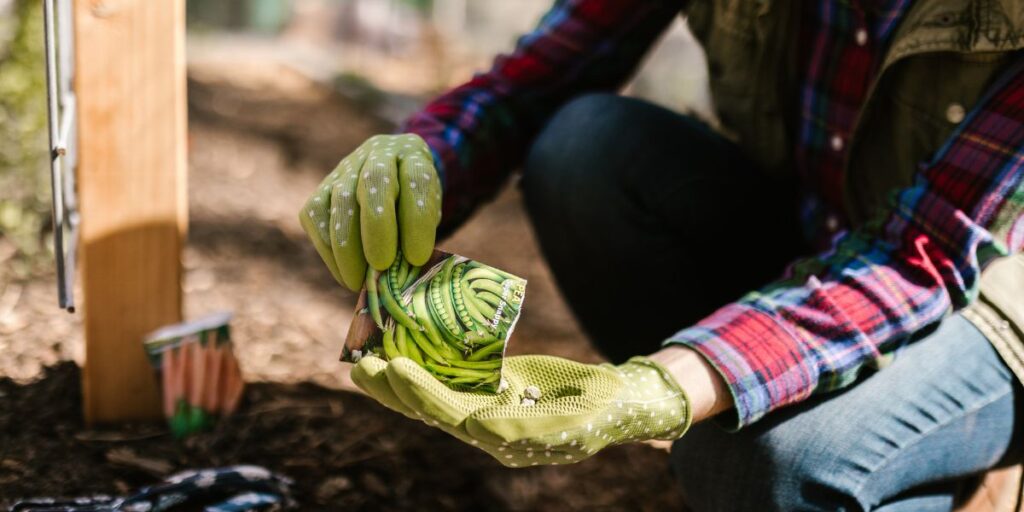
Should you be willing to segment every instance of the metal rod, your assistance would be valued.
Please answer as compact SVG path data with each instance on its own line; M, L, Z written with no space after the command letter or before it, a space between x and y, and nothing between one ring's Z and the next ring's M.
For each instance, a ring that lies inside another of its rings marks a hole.
M70 143L69 141L72 131L72 127L75 121L74 99L69 97L62 97L61 101L64 105L62 109L63 110L59 128L59 137L55 145L54 150L57 154L63 157L67 155L67 151Z
M52 210L54 229L54 248L58 286L58 302L61 308L74 311L70 290L72 284L67 282L65 270L63 189L61 159L64 153L64 145L61 140L60 112L58 108L59 88L57 70L55 23L55 0L43 0L44 10L47 96L48 106L49 150L52 192Z

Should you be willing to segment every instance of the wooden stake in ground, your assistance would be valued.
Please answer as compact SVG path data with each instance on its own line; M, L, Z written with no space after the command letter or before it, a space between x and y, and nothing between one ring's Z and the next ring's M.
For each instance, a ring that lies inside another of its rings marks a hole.
M75 84L78 108L80 251L86 348L83 375L84 412L87 423L157 418L161 416L161 402L154 376L140 342L144 335L159 326L182 321L181 254L187 222L186 179L186 121L184 47L185 21L184 0L120 0L113 2L74 0L75 50Z

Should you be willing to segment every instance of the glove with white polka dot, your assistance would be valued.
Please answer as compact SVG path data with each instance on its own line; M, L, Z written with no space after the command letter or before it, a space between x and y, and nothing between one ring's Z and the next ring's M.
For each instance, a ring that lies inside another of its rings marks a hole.
M397 357L389 362L372 356L361 359L350 374L357 385L382 404L411 418L419 419L487 452L506 466L517 467L545 464L564 464L577 462L610 445L654 439L675 440L685 433L692 421L686 394L664 368L646 358L636 357L621 365L590 365L550 356L517 356L504 359L502 385L498 393L466 392L451 390L410 359Z
M441 187L429 147L419 136L412 134L374 136L341 161L317 188L300 212L300 222L336 280L356 292L361 288L367 273L367 264L380 271L387 269L395 259L400 243L403 255L410 264L417 266L425 264L434 248L436 230L441 218Z

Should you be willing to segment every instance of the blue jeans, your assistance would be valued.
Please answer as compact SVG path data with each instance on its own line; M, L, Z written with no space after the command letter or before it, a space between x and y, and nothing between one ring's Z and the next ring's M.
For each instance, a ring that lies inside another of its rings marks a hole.
M608 95L587 95L571 102L550 120L533 144L525 164L522 185L526 205L543 252L570 307L597 348L614 361L654 351L668 335L781 273L784 264L808 251L799 234L793 184L761 176L737 147L692 119L637 100ZM697 425L673 447L672 460L689 505L696 510L951 510L960 480L989 468L1022 460L1020 414L1024 391L986 339L961 316L951 316L929 333L921 333L888 368L862 377L855 385L778 411L738 433L728 433L710 421ZM635 310L643 319L628 317Z
M958 480L996 466L1021 461L1020 425L1015 423L1022 395L1018 382L983 335L961 316L953 316L943 322L937 330L907 347L890 366L867 377L843 391L824 395L776 412L736 434L729 433L708 422L696 426L673 446L672 459L688 502L696 510L820 510L951 511L957 497Z

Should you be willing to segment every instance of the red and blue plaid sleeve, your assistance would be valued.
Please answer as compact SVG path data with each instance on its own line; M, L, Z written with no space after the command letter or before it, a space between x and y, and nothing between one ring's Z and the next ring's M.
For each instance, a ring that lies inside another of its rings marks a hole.
M490 70L434 100L405 123L403 130L422 136L432 150L445 192L442 209L442 232L449 232L460 224L479 203L493 196L512 170L521 163L529 143L549 117L571 97L590 91L612 91L622 86L636 68L643 55L681 10L684 0L559 0L542 19L534 31L520 39L513 54L498 56Z
M981 270L991 258L1023 250L1024 238L1024 60L1015 63L967 117L909 187L896 191L891 207L866 227L841 235L827 252L791 265L783 279L722 308L694 326L678 333L666 343L682 343L699 351L719 370L732 391L740 426L748 425L772 410L851 383L866 365L879 362L907 342L915 332L943 318L950 311L965 306L976 296Z

